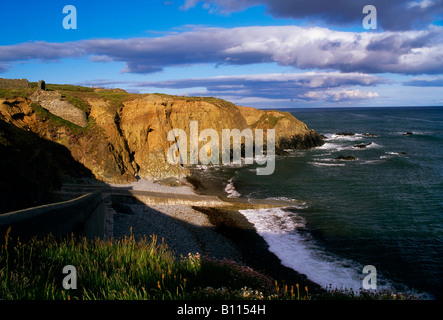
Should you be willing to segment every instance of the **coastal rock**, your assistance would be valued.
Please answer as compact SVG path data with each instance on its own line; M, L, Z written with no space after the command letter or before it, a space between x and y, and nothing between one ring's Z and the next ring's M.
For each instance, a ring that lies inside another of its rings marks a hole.
M356 133L348 132L340 132L335 134L338 136L354 136L355 134Z
M370 143L366 143L355 145L354 144L354 148L363 149L372 144L372 142L368 142Z
M380 135L379 134L369 133L364 133L363 136L366 137L380 137Z
M51 191L60 189L63 182L75 182L93 178L91 171L74 159L67 148L57 143L42 138L32 132L17 127L0 119L0 152L2 156L0 160L0 171L1 175L0 184L0 213L12 211L47 203Z
M253 129L275 129L276 147L278 153L285 149L306 149L323 145L324 143L324 137L313 130L308 128L306 124L296 118L288 112L283 112L272 110L261 110L249 107L245 107L239 106L238 108L245 119L246 119L247 125Z
M81 127L85 127L88 123L87 121L86 114L81 110L68 101L62 99L62 95L55 91L44 91L40 89L30 96L31 100L39 104L44 108L53 114L61 118ZM44 82L41 86L45 87Z
M85 165L91 167L97 178L108 182L123 183L131 182L135 181L135 177L139 169L129 148L128 143L121 133L120 120L118 112L119 108L115 108L107 101L101 98L88 98L87 102L90 107L90 117L94 119L96 126L100 129L101 133L100 138L91 140L102 140L98 147L97 153L93 152L90 157L84 159ZM100 165L97 164L95 159L101 159ZM87 145L87 140L83 142Z
M267 129L275 129L277 154L282 149L304 149L318 146L324 143L320 135L289 113L270 110L266 111L247 107L240 107L222 99L172 96L160 94L131 94L119 89L108 90L58 85L55 90L53 85L46 85L47 92L34 87L33 91L15 99L0 99L0 116L6 121L18 127L35 133L42 138L59 143L69 149L74 159L91 170L95 177L99 180L112 183L130 183L140 178L151 180L181 179L189 175L189 167L171 164L167 160L167 153L173 142L167 140L167 134L172 129L183 129L190 138L190 121L198 121L198 132L210 128L214 129L222 139L222 129L263 129L265 135ZM75 107L67 99L81 105L82 109ZM67 121L59 121L53 114ZM199 150L206 142L200 141ZM70 126L74 122L78 126Z
M339 156L334 159L338 160L349 161L355 161L356 159L356 157L352 156L347 156L339 155Z

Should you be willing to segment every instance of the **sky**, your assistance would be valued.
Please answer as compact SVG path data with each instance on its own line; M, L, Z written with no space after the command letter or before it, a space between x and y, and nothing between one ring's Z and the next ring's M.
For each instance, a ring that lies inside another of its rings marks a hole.
M44 1L0 1L0 78L25 78L31 81L44 80L48 83L70 84L108 88L122 88L129 92L144 93L158 92L177 95L218 97L240 105L261 108L418 106L443 106L443 0L177 0L113 1L48 0Z

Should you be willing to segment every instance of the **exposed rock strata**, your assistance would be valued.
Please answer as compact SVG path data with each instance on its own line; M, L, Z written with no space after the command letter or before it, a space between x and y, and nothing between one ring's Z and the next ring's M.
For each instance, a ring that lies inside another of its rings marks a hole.
M73 123L81 127L85 127L87 125L87 121L85 113L74 105L67 101L63 100L62 96L59 92L51 91L37 90L34 94L30 96L31 100L40 104L44 108L53 114Z
M167 152L173 142L167 140L167 133L174 128L182 129L189 135L191 121L198 121L199 131L208 128L214 128L222 137L222 129L265 129L275 129L277 150L300 148L308 148L323 144L321 136L308 128L305 124L286 112L258 110L253 108L241 107L220 99L208 98L191 98L152 94L138 95L130 95L122 90L118 92L102 90L98 92L91 90L77 96L88 108L87 112L72 105L62 103L61 92L36 90L31 96L12 99L0 99L0 118L20 128L34 132L43 138L62 144L70 150L73 158L91 170L97 179L108 182L125 183L134 181L139 177L149 179L165 179L169 177L181 178L189 174L188 168L171 164L167 160ZM61 117L66 122L56 122L51 114ZM68 125L66 121L74 123L80 126L77 130ZM42 112L41 107L47 109ZM56 105L55 109L50 107Z

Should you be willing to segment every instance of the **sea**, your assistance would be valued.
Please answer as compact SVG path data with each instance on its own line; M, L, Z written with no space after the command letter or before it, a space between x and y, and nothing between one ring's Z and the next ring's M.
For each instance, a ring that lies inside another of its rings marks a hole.
M325 288L355 290L365 289L364 283L375 285L378 292L386 290L418 296L424 299L443 299L443 107L412 107L360 108L333 108L285 109L317 132L325 136L325 145L307 150L287 150L286 154L277 156L274 174L267 176L256 175L256 165L233 165L205 166L199 170L204 178L217 180L223 184L226 196L233 197L286 200L290 202L289 207L257 210L241 210L242 213L269 245L269 249L280 259L282 264L295 270ZM339 156L350 157L355 160L339 160ZM364 266L374 266L371 272L364 270Z

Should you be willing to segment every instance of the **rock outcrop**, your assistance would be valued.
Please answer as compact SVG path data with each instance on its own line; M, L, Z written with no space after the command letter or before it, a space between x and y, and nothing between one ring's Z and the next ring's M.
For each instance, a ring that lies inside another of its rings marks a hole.
M207 98L182 97L154 94L129 94L122 90L95 90L88 88L58 85L53 87L47 84L47 92L36 88L30 95L0 100L0 118L22 129L36 133L40 137L63 145L70 151L73 158L91 170L97 179L107 182L124 183L134 181L139 177L149 179L166 179L172 177L178 178L186 176L189 172L186 166L170 164L167 160L167 152L173 142L167 140L167 133L174 128L182 129L189 135L191 121L198 121L198 131L209 128L215 129L221 138L223 129L265 129L275 129L277 150L314 147L323 144L322 137L289 113L276 111L267 111L237 106L221 99ZM64 96L81 103L82 109L65 100ZM73 122L76 126L68 125Z
M53 91L46 91L39 89L34 94L30 96L31 100L39 104L53 114L78 126L83 127L87 126L87 121L85 113L71 103L63 99L61 94L57 92Z
M272 110L261 110L249 107L238 107L243 116L246 120L248 126L254 129L275 129L276 147L277 151L287 149L305 149L324 144L321 136L313 130L308 129L307 125L293 116L288 112L283 112Z
M352 156L347 156L339 155L339 156L334 159L338 160L349 161L355 161L356 159L356 157Z
M52 190L59 190L63 182L70 181L74 182L88 178L93 178L91 171L78 162L74 160L67 148L59 144L42 138L32 132L17 127L0 119L0 172L1 176L0 183L0 213L17 210L46 203Z

